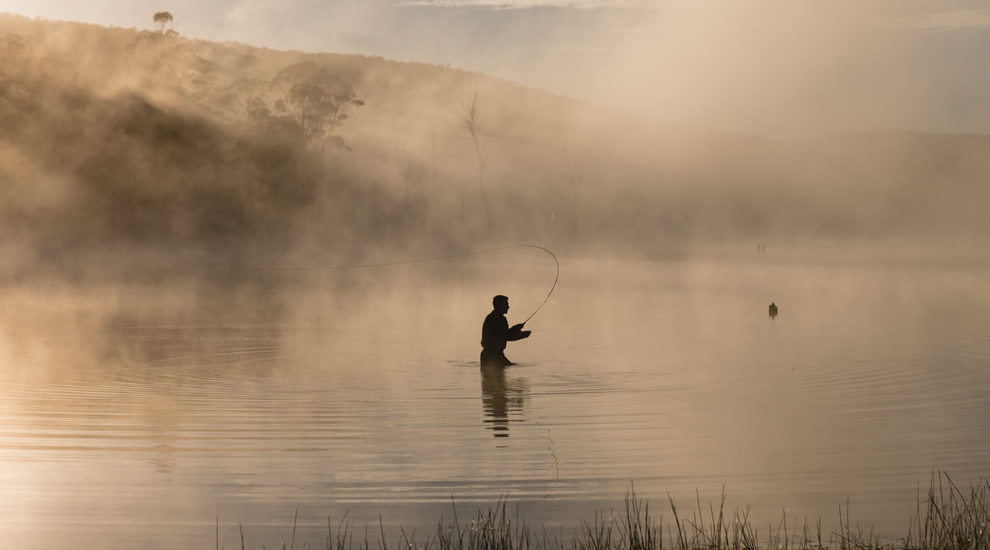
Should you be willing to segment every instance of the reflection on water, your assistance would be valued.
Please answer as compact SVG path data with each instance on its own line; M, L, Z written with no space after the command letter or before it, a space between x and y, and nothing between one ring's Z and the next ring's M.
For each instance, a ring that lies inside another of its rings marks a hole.
M494 437L509 437L510 416L515 416L517 422L522 422L524 402L527 396L527 384L524 378L506 376L506 372L510 367L481 365L481 380L482 402L488 428L492 430Z
M478 369L477 321L487 310L487 297L503 290L522 311L536 307L546 294L546 265L523 266L461 286L419 284L380 284L373 295L349 305L318 286L287 298L282 316L236 310L168 312L167 304L125 299L111 309L106 301L5 295L12 312L0 321L0 535L14 547L146 548L211 545L215 517L221 517L221 545L237 546L239 520L252 547L276 547L291 534L292 512L299 508L298 544L323 545L327 516L425 529L450 510L451 496L463 510L487 505L504 495L535 523L576 529L598 509L617 507L632 480L639 494L662 506L668 493L685 502L718 500L724 484L729 508L752 506L752 518L762 523L779 520L780 509L829 524L837 506L849 498L858 521L899 537L932 467L947 469L959 483L990 473L990 399L990 302L983 273L799 266L644 264L582 267L568 263L553 299L532 321L534 337L515 343L512 357L524 364L506 369ZM772 323L765 317L771 298L787 311Z

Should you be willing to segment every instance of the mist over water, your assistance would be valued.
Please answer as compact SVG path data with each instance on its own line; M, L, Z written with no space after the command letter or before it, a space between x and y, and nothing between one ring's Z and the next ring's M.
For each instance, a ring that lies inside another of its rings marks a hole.
M294 510L299 512L298 544L323 545L327 518L427 533L455 502L465 516L504 497L530 523L573 534L599 511L619 508L629 487L652 502L717 502L724 488L729 509L748 507L757 526L797 516L829 525L839 504L851 503L854 519L885 537L901 537L933 468L947 470L962 487L987 475L990 305L986 174L990 173L990 137L877 129L788 140L718 132L753 114L721 101L692 129L450 68L360 56L291 52L188 39L179 34L35 20L0 14L0 436L0 533L14 547L151 548L209 544L217 520L223 545L236 546L241 522L251 548L289 539ZM510 343L506 354L518 364L503 370L479 369L481 324L496 293L511 297L510 325L542 308L526 326L533 338ZM622 83L641 58L630 56L609 75ZM700 75L717 65L708 51L692 51ZM684 76L685 85L665 97L689 96L705 81ZM811 49L825 51L835 26L824 25ZM520 242L546 246L560 258L559 286L553 258ZM696 37L672 34L671 44L693 44ZM780 43L775 33L760 48Z
M942 267L916 272L888 266L795 265L770 260L601 263L564 258L560 285L550 303L527 325L534 337L510 345L506 355L520 364L496 373L479 371L477 360L480 321L489 308L484 297L500 289L511 296L510 322L521 320L539 304L554 274L547 259L511 250L488 260L509 264L503 272L469 269L470 277L440 284L424 266L401 266L366 275L371 291L364 297L341 301L316 282L283 293L281 316L248 307L211 310L196 303L149 304L126 300L112 306L104 299L43 309L52 296L21 296L21 305L38 313L32 324L5 316L1 347L5 363L2 413L5 532L31 547L71 539L83 547L124 547L208 541L218 515L224 544L236 546L240 521L252 545L274 545L289 536L293 511L299 508L300 540L316 545L325 537L325 515L389 527L428 532L454 499L464 515L505 495L527 520L570 531L598 510L617 507L632 481L639 495L661 504L669 491L678 503L717 501L724 485L730 508L751 506L756 524L778 521L780 510L833 523L834 510L848 498L858 519L890 537L902 536L904 519L914 512L916 491L935 466L948 469L959 484L980 478L990 453L986 423L987 304L979 286L987 272ZM772 321L766 314L767 296L779 303L781 313Z

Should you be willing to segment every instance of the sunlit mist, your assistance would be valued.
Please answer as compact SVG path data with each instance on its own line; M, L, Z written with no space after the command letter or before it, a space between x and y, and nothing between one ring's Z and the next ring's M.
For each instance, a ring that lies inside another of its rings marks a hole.
M971 532L945 517L983 526L987 505L990 276L990 102L990 11L977 2L717 2L625 0L460 0L92 2L0 0L0 429L0 535L15 548L329 547L345 550L373 545L468 550L456 535L500 534L521 550L542 530L541 549L632 550L620 512L639 514L640 498L653 503L642 532L696 513L710 523L677 527L680 547L817 547L814 529L824 530L822 547L911 547L918 537ZM924 487L947 479L956 490L930 495L923 511Z

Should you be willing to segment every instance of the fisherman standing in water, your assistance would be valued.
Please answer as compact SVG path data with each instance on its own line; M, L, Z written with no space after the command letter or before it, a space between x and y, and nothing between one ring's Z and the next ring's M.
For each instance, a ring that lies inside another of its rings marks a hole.
M498 295L493 298L493 311L487 315L483 324L481 344L483 348L480 358L482 368L495 366L500 368L514 364L505 357L504 352L507 341L515 341L530 337L531 331L522 330L524 323L517 324L509 328L505 315L509 309L508 297L502 295Z

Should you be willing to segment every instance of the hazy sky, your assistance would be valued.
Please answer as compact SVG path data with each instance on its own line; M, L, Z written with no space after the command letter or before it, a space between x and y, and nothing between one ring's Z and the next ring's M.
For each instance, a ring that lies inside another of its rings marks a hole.
M678 123L768 135L802 135L875 128L902 128L939 131L990 132L990 6L983 0L267 0L0 0L0 11L129 27L150 28L152 13L166 9L175 15L176 29L190 37L243 42L273 48L347 52L450 65L506 77L520 83L583 98Z

